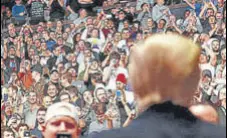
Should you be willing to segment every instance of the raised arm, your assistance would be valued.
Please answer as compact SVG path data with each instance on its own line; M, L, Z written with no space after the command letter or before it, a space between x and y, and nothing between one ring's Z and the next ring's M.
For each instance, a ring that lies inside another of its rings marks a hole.
M195 10L195 8L196 10L195 5L191 4L188 0L184 0L189 6Z

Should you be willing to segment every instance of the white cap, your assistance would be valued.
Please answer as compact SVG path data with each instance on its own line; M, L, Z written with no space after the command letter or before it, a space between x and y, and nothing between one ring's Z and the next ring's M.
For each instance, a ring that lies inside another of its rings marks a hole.
M78 122L79 118L77 114L77 110L76 110L75 106L69 103L63 102L58 102L60 103L56 103L52 105L49 107L48 108L45 119L46 124L50 119L51 119L55 117L62 116L67 116L72 118L75 119L76 122Z

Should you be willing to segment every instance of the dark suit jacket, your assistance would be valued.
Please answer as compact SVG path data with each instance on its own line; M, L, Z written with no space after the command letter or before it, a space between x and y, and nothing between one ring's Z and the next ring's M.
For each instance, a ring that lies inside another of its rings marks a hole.
M101 133L90 136L90 138L226 138L226 132L224 128L206 123L203 122L194 117L189 111L188 109L178 106L173 105L171 102L167 102L159 105L155 105L151 107L137 118L129 127L114 130L106 131L101 132Z
M222 126L226 127L226 116L222 108L223 107L218 107L217 110L219 118L219 124ZM225 109L224 108L224 110L225 110Z

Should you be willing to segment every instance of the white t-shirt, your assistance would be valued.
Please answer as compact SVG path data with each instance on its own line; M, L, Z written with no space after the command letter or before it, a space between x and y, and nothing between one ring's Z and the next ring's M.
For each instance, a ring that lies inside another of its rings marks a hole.
M120 67L112 69L109 79L107 85L106 89L109 90L109 89L114 90L116 90L116 81L117 75L121 74L121 73L125 75L126 78L128 78L129 74L128 76L128 72L125 68ZM106 73L109 69L111 67L106 67L104 70L104 74L106 74Z
M133 104L134 100L135 100L134 95L134 93L130 91L125 91L126 99L127 103L132 104Z

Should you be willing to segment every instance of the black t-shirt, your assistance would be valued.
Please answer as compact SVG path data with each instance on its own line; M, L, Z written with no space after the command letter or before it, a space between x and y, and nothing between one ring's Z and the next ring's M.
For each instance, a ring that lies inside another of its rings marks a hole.
M61 6L57 0L54 0L52 4L51 5L51 10L50 14L58 12L59 13L64 14L64 10L62 6L61 8Z
M66 7L70 6L73 11L77 13L80 8L77 0L67 0Z

